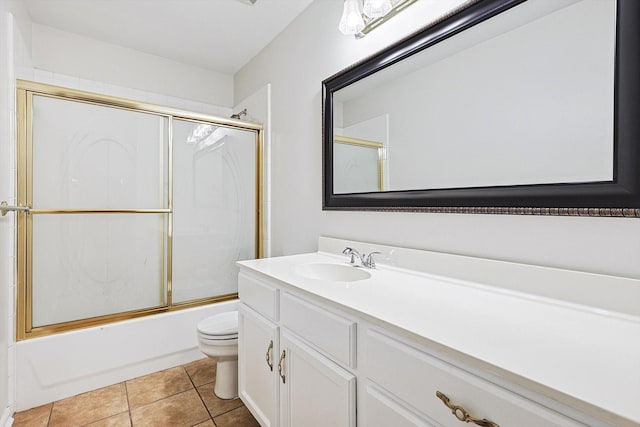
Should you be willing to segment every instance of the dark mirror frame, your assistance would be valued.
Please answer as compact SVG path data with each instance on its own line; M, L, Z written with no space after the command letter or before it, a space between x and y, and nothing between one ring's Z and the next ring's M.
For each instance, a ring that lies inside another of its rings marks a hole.
M363 210L519 214L640 217L640 0L617 0L614 103L614 163L613 180L603 182L546 184L398 191L340 194L333 193L333 94L337 91L496 15L528 0L484 0L473 4L465 9L396 43L382 51L322 81L323 110L323 210Z

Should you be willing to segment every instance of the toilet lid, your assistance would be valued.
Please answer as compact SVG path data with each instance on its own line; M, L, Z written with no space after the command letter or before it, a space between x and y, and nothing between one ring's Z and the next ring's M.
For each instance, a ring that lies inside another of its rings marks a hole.
M198 332L203 335L225 338L230 337L237 336L238 330L238 311L232 311L219 314L206 318L198 323L197 328Z

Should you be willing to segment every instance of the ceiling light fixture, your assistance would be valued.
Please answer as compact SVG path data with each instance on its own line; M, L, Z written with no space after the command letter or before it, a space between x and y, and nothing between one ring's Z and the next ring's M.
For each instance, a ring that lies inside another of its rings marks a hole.
M344 0L343 11L339 26L339 30L346 35L355 35L356 38L361 38L418 0Z
M363 7L363 14L372 19L379 18L384 16L392 10L391 0L365 0Z
M354 35L359 33L364 29L365 25L360 8L360 0L344 0L343 11L339 24L339 30L346 35Z

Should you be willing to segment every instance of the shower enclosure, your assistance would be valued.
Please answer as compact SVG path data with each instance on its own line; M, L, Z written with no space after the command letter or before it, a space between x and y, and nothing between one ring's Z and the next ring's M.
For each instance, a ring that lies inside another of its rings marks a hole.
M18 214L18 239L17 270L18 276L17 338L22 339L237 297L236 260L255 258L261 256L261 125L199 114L25 81L18 81L18 204L30 208Z

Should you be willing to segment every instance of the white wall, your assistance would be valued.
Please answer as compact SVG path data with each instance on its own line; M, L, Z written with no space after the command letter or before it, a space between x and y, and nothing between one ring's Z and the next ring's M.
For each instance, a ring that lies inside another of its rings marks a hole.
M240 101L236 102L236 106L232 111L237 112L247 109L247 116L242 118L251 121L258 122L263 124L263 183L262 187L263 205L263 253L265 257L269 257L271 253L271 237L270 233L271 225L271 183L270 181L271 171L271 90L270 85L265 85L256 91Z
M0 425L7 425L7 421L10 416L10 407L9 355L12 350L12 330L13 302L12 293L14 281L13 266L13 238L15 231L15 222L12 214L0 218L0 332L0 376ZM10 98L9 94L11 78L13 73L12 21L12 15L7 12L6 2L1 2L0 7L0 52L4 52L0 57L0 139L9 141L11 137L11 125L9 120L11 112ZM11 159L10 150L10 143L0 144L0 197L4 200L13 193L12 170L14 163ZM7 201L12 203L12 199Z
M29 65L30 49L30 24L26 10L22 2L10 0L1 0L0 5L0 199L5 200L10 204L15 204L15 124L13 118L15 114L15 94L14 75L16 65ZM0 426L11 426L15 402L15 324L14 320L15 274L15 214L10 213L0 219L0 332L0 385Z
M13 55L14 67L27 66L32 66L31 61L31 46L32 42L31 29L31 20L23 0L7 0L8 10L13 15Z
M356 240L499 259L640 278L640 265L635 258L640 251L640 220L624 218L554 217L410 213L350 212L323 212L321 208L322 174L321 81L417 28L433 17L429 9L436 3L425 0L414 5L361 40L341 35L337 29L342 7L342 0L316 0L286 29L235 76L235 94L239 100L269 82L272 88L272 255L280 255L316 250L318 234Z
M96 40L34 23L32 34L33 64L35 68L52 72L151 92L229 107L233 107L233 79L231 75L205 69Z

